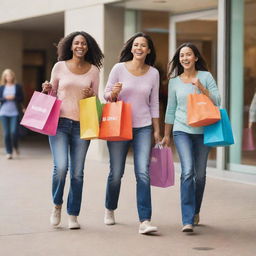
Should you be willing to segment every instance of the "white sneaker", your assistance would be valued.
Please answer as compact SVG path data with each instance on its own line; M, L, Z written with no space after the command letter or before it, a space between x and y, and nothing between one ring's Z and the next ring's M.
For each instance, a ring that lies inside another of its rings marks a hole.
M69 215L68 218L68 228L71 229L80 229L80 225L77 220L77 216Z
M50 221L51 225L55 226L59 225L59 224L61 220L61 205L55 205L53 208L50 218Z
M111 210L105 209L104 220L104 224L107 225L114 225L115 223L114 210Z
M183 232L193 232L193 226L191 224L187 224L183 226L182 231Z
M6 157L6 159L10 160L11 158L12 160L12 154L7 154Z
M150 222L150 221L147 220L141 223L140 224L139 229L139 233L142 234L147 234L153 232L157 232L158 230L158 228L156 226L152 226Z

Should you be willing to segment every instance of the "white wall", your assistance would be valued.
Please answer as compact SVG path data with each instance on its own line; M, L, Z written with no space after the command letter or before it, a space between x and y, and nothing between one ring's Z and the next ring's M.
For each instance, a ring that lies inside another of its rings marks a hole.
M13 69L17 77L18 82L22 80L22 60L23 46L22 33L21 33L17 31L6 31L0 30L0 61L0 72L1 74L4 69L9 68Z
M22 34L16 31L0 31L0 77L3 71L3 70L7 68L11 68L15 72L17 79L18 82L21 82L22 78L22 54L23 50L22 48L23 44L22 39ZM3 147L2 130L1 124L0 126L0 148Z

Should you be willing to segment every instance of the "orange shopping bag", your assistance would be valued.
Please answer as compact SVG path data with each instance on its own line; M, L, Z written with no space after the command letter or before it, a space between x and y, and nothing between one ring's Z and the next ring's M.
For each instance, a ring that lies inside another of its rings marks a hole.
M132 140L132 121L131 106L129 103L125 103L122 101L116 101L118 102L107 103L104 105L102 113L102 120L100 125L100 129L99 138L102 139L112 141Z
M206 95L202 94L192 93L194 94L189 94L187 100L187 119L188 125L195 127L206 126L214 123L220 120L220 112L217 106L215 106L212 102Z

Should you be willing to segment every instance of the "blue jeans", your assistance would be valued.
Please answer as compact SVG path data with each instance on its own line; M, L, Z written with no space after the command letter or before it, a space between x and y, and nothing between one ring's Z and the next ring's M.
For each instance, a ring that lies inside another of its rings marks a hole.
M8 154L12 154L13 148L18 149L18 126L19 116L17 115L15 116L2 116L0 117L2 122L4 137L4 141L7 155Z
M121 179L124 173L126 159L127 155L130 145L132 145L133 151L134 163L134 167L136 179L137 203L137 207L140 221L149 220L151 219L152 210L151 203L151 193L149 171L149 162L151 147L151 142L152 126L147 126L145 127L137 128L133 128L133 139L129 141L108 141L107 143L110 156L110 171L107 184L106 193L105 207L110 210L115 210L117 207L121 184Z
M84 168L84 164L86 155L90 142L90 141L80 139L80 123L66 118L61 118L60 117L56 136L49 136L49 141L52 154L53 158L54 166L52 180L52 189L53 203L56 205L62 205L63 201L63 195L66 177L69 168L70 174L70 187L68 195L67 207L67 211L69 215L78 216L80 211L81 205L83 184Z
M183 225L190 224L194 224L194 216L200 212L200 210L204 192L206 178L206 174L207 160L210 149L211 148L203 144L203 134L190 134L180 131L174 131L173 134L174 142L178 152L181 164L181 181L180 185L181 195L181 201L182 219Z

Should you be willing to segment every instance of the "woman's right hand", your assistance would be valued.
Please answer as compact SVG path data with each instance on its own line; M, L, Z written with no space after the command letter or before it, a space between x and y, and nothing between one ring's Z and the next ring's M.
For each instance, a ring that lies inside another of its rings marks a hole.
M170 147L171 145L171 140L169 135L167 135L169 136L165 135L162 140L161 143L165 148L165 146Z
M112 88L112 92L111 95L112 99L117 99L120 92L121 92L122 88L122 83L120 82L116 83L115 83Z
M52 90L52 85L46 80L42 85L42 91L43 93L47 93Z

